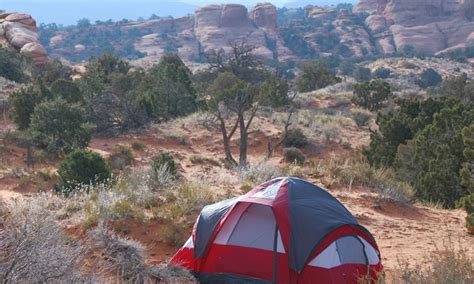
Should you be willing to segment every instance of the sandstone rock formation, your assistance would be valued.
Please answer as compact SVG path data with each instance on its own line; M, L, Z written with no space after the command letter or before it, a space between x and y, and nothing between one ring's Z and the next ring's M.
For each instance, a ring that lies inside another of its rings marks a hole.
M48 60L48 54L40 43L38 32L37 34L36 22L30 15L18 13L2 13L0 16L0 37L4 37L7 43L21 53L30 54L35 65L44 65Z
M385 53L396 51L402 51L408 47L412 47L419 52L429 54L438 54L472 46L472 42L467 40L474 32L474 0L361 0L354 9L357 13L367 13L371 15L365 21L375 41L375 46L378 52Z
M150 34L145 35L135 46L139 51L148 53L148 59L157 60L163 54L169 51L170 43L173 43L179 56L186 61L195 61L211 50L230 50L230 44L246 40L248 44L256 47L255 54L268 59L288 60L294 57L289 49L285 47L284 43L279 34L277 20L277 8L270 3L258 4L250 13L245 6L238 4L211 5L200 8L196 11L194 16L185 17L176 19L163 19L138 23L133 23L126 25L122 29L145 28L150 30ZM161 36L167 31L166 40Z
M285 14L282 28L279 24L277 7L269 3L258 4L249 11L245 6L238 4L209 5L200 8L192 15L175 19L167 18L135 22L119 22L108 25L98 25L94 27L99 33L108 32L114 34L119 29L128 45L133 44L134 49L146 54L145 58L136 60L140 65L149 66L158 61L164 53L176 53L186 62L203 62L205 53L215 50L230 50L229 44L246 39L247 43L256 47L255 54L264 58L282 61L299 60L311 57L335 55L345 57L387 54L412 50L427 54L442 54L474 46L474 0L362 0L351 10L350 6L325 7L307 6L302 14L300 10L289 11ZM78 58L82 54L85 61L90 54L88 49L98 49L93 44L85 45L76 38L87 38L87 31L78 30L69 38L69 31L59 31L49 39L48 49L53 57L69 57ZM4 34L13 45L23 47L26 43L38 41L34 22L28 15L14 14L7 20L0 20L0 34ZM41 46L35 46L36 54L41 57ZM116 41L111 45L121 47L122 42ZM32 50L33 46L29 45L25 50ZM127 38L127 34L133 35Z

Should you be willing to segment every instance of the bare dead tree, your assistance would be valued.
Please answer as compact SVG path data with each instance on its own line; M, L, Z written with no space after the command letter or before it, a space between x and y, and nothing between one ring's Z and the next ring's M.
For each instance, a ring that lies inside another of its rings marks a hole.
M287 117L283 122L284 126L284 130L283 134L281 138L277 143L273 144L271 142L268 142L267 149L268 149L266 158L267 160L271 158L275 150L279 147L285 142L288 137L288 133L289 129L292 124L292 117L296 109L293 105L293 103L298 93L294 92L292 96L290 97L289 102L289 111Z

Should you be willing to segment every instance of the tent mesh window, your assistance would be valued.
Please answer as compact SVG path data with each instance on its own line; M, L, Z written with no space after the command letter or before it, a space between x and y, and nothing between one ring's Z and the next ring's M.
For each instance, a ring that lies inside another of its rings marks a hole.
M230 220L226 223L217 237L215 242L220 243L225 242L225 244L230 245L273 251L273 243L276 225L275 219L272 211L270 207L264 205L252 204L242 213L238 212L241 210L235 210L234 214L241 214L237 224L233 225L231 220L238 216L229 216ZM283 246L280 233L278 231L278 244L277 248L278 252L284 252ZM226 242L225 234L228 234L231 229L231 233Z

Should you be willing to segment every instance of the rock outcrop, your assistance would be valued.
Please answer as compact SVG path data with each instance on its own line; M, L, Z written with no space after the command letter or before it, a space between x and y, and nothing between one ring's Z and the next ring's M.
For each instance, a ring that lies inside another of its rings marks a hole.
M474 36L474 0L361 0L354 9L357 13L367 13L371 15L365 21L374 39L377 52L388 53L395 51L402 51L409 47L420 53L433 54L448 52L472 46L471 42L467 40L470 36Z
M44 65L48 60L48 55L39 40L39 36L37 32L36 22L30 15L18 13L2 13L0 16L0 37L4 37L6 43L21 53L27 54L31 55L34 65Z
M186 61L195 61L211 50L230 50L230 44L239 42L244 39L251 45L256 47L255 54L268 59L286 60L293 57L290 50L286 48L279 34L277 20L277 8L270 3L258 4L250 13L245 6L238 4L211 5L202 7L196 11L194 16L185 17L176 19L164 19L139 23L133 23L126 25L122 29L144 28L149 29L151 33L144 36L135 46L139 51L147 53L149 58L156 59L169 50L171 42L176 47L176 51L181 58ZM162 39L165 32L167 32L166 39Z
M282 61L299 60L305 58L334 55L347 57L410 51L428 54L441 54L474 46L474 0L361 0L356 6L340 5L336 7L326 7L308 6L304 10L282 11L282 27L279 24L277 7L269 3L258 4L249 11L245 6L238 4L209 5L200 8L192 15L175 19L167 18L134 22L127 21L90 27L101 33L109 32L115 35L116 29L120 29L125 42L116 41L111 44L115 47L132 43L135 49L146 54L145 58L138 59L139 64L149 66L159 60L164 53L176 53L186 62L203 62L205 53L215 50L230 50L230 43L235 43L245 39L248 44L256 47L255 54L263 58ZM71 33L76 36L69 36L70 31L59 31L49 39L48 49L53 57L67 57L87 59L89 49L98 49L92 45L85 45L76 38L86 38L89 30L82 31L78 29ZM13 45L20 46L20 50L28 43L33 42L38 43L34 20L27 16L18 14L10 16L9 21L3 19L3 32ZM43 53L39 45L24 47L25 52L37 49L34 53L40 58ZM16 28L21 25L21 32ZM131 34L129 39L126 34Z

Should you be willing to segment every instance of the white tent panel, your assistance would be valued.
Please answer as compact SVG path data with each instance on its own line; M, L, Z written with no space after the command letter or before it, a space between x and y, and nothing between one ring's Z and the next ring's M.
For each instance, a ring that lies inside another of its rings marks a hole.
M309 263L310 266L326 268L330 268L335 267L341 265L335 242L334 242L330 245Z
M194 246L192 236L186 241L186 242L184 246L184 247L189 248L194 248Z
M235 227L239 221L243 213L249 206L249 204L245 203L238 203L227 218L225 222L217 236L214 242L214 243L219 244L227 244L230 237Z
M364 243L365 249L366 254L370 265L375 265L379 263L380 261L379 256L377 252L374 247L361 237L358 238Z
M237 206L228 218L226 222L216 238L215 243L220 244L224 244L261 249L266 250L273 251L273 246L276 224L273 213L270 207L264 205L254 204L248 206L245 203ZM277 246L277 251L283 253L285 252L279 231L278 233Z
M377 251L364 239L360 237L350 236L340 238L332 243L309 263L310 266L326 268L327 269L333 268L345 264L366 264L366 255L369 264L374 265L379 263L379 257ZM364 247L365 249L365 256L364 253Z

